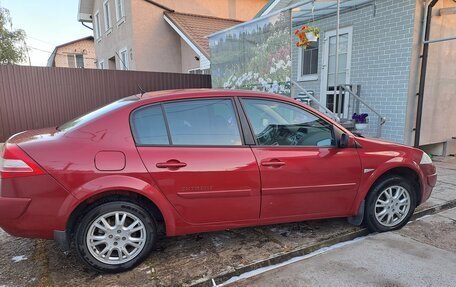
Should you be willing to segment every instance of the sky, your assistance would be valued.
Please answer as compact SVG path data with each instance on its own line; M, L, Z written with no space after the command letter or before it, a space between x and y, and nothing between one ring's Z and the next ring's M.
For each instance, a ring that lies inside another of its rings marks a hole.
M77 13L79 0L0 0L0 6L7 8L10 12L13 24L13 29L21 29L25 30L27 37L26 42L29 47L32 66L46 66L49 57L56 46L80 38L92 35L92 31L82 25L77 19ZM25 64L29 65L28 60Z

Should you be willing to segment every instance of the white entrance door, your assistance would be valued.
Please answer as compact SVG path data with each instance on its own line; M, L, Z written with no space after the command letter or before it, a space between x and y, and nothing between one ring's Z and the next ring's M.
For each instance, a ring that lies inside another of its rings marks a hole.
M339 111L339 97L342 96L342 113L341 118L348 118L348 94L337 92L336 96L334 95L336 74L336 30L325 32L324 37L323 55L322 64L322 78L320 92L321 90L320 98L322 103L330 110L336 113ZM350 84L350 71L351 63L352 41L352 35L353 31L352 27L348 27L339 29L339 65L337 73L337 85L346 84Z

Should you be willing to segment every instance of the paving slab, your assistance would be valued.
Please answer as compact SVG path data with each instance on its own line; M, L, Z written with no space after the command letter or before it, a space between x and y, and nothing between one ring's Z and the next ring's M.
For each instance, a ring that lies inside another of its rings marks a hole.
M251 273L252 277L225 285L232 286L369 286L454 286L456 279L456 221L444 217L439 214L414 221L399 231L372 235L365 238L320 254L310 258L259 274ZM456 208L447 213L454 214Z
M456 221L443 216L439 215L427 217L416 221L398 232L400 234L412 238L417 241L437 247L454 253L454 259L456 263ZM453 266L456 276L456 264Z
M455 208L453 209L447 210L440 213L438 214L441 216L446 217L448 218L456 221L456 210Z
M433 199L438 199L446 201L451 201L456 199L456 190L454 189L450 189L437 193L433 196Z

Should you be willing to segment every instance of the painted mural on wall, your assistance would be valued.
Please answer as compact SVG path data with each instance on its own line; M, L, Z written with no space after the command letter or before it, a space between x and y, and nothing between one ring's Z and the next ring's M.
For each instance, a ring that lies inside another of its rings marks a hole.
M291 49L290 45L291 41L290 22L291 12L287 11L246 25L243 25L213 36L209 38L211 54L211 65L212 85L214 88L237 89L244 89L277 93L284 95L290 96L291 92Z

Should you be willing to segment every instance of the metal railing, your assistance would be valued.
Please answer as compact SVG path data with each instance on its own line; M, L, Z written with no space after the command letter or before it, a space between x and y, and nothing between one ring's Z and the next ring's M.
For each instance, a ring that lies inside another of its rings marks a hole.
M374 137L381 138L383 125L386 123L386 118L368 104L359 96L360 86L356 86L356 93L352 89L353 85L339 85L337 94L339 98L334 98L334 109L338 108L338 111L333 111L324 104L319 101L313 94L309 92L296 81L292 81L292 84L302 93L308 98L311 99L313 104L330 117L349 129L359 133L361 132L366 135ZM367 111L372 116L372 114L377 117L370 117L369 120L369 127L365 130L356 130L355 125L351 117L355 113L360 114L362 111ZM342 94L346 95L348 103L344 106L340 103L336 106L336 103L343 98L341 98Z
M376 128L375 137L380 138L382 135L382 127L386 122L386 118L369 105L358 95L350 88L350 85L340 85L339 88L340 91L344 91L349 94L348 105L348 109L347 113L350 117L354 113L361 114L361 105L363 105L363 110L368 110L378 117L373 122L371 117L369 121L370 125L375 124Z
M340 122L340 119L338 115L329 109L324 105L310 93L298 83L297 82L292 80L292 84L294 85L302 92L308 97L315 103L330 117L338 122Z

